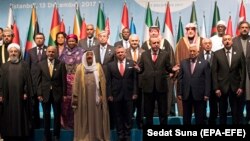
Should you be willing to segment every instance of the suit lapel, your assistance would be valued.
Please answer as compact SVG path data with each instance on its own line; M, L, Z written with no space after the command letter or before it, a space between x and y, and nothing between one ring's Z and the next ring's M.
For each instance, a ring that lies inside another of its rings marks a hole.
M232 52L231 65L231 67L234 65L237 58L237 53L238 53L233 47Z
M159 49L159 52L157 56L157 58L155 63L152 61L156 65L159 64L159 62L162 60L163 55L162 55L162 50L161 49ZM152 57L151 58L152 58ZM152 60L152 59L151 60Z
M95 54L96 58L96 61L99 62L101 63L99 64L102 64L101 59L100 49L100 45L96 46L95 50L96 56Z
M140 62L141 58L141 55L143 51L140 47L138 53L138 57L137 62Z
M227 59L226 53L224 47L221 52L221 56L223 57L224 62L226 62L228 67L230 68L229 63ZM231 61L232 63L232 59L231 57Z
M55 59L54 62L54 66L52 76L51 78L53 78L58 71L59 65L58 67L59 63L59 60Z
M127 51L127 59L129 59L133 60L131 52L131 49L132 51L131 46Z
M191 60L187 59L185 65L186 63L186 66L190 75L192 75L191 72L191 66L190 61Z
M250 40L250 35L247 40L246 54L246 56L244 57L246 57L250 56L250 48L249 50L250 46L250 42L249 44Z
M104 57L103 63L104 65L107 60L108 56L111 51L110 46L108 44L106 50Z
M196 71L197 71L200 66L202 62L200 59L197 59L197 61L194 68L193 75L194 75ZM190 66L190 65L189 64L189 66ZM190 70L191 70L191 69L190 68Z
M125 65L125 71L123 77L129 72L129 68L131 64L130 65L130 61L126 60Z
M148 58L152 65L153 66L155 66L155 64L152 59L151 50L148 50L147 53L147 57L148 55L147 59Z
M124 77L121 74L119 69L118 62L117 61L114 61L114 68L116 73L117 72L120 77ZM125 74L125 71L124 74ZM126 67L125 68L126 68ZM125 69L126 70L126 69Z
M43 66L45 70L44 71L49 79L50 77L51 79L50 75L48 63L48 62L47 58L45 62L44 60Z

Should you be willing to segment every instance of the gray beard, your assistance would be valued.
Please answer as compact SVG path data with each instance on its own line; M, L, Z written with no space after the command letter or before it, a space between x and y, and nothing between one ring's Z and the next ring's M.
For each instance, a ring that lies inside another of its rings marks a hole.
M14 58L10 58L10 62L13 63L18 63L19 62L19 58L15 57Z

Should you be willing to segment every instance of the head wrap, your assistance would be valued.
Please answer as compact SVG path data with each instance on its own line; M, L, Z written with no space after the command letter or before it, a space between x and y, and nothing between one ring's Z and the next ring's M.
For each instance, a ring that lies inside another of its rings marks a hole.
M13 43L9 44L7 49L8 51L12 48L15 48L20 51L21 47L17 44L16 43Z
M191 27L197 28L197 27L196 23L189 23L184 27L187 28L193 28Z
M78 42L78 38L77 35L73 34L69 34L66 39L69 40L67 39L72 38L76 40L76 42Z
M226 27L227 27L225 21L223 21L221 20L217 22L216 26L221 25L222 25Z
M158 26L151 26L150 28L149 26L149 31L153 29L157 30L159 33L159 29L160 30Z

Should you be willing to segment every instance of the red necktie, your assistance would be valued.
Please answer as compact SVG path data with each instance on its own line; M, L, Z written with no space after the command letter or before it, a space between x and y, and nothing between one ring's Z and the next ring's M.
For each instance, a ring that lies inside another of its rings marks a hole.
M122 77L124 74L124 70L125 72L123 62L121 60L120 65L120 73Z
M154 63L155 61L156 63L157 58L157 54L155 53L153 53L153 59L152 57Z

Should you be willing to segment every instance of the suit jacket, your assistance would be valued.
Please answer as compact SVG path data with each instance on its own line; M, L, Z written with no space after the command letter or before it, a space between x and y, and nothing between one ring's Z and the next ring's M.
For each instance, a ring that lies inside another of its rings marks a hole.
M37 90L38 83L37 79L38 80L39 71L38 67L39 69L38 64L39 62L37 52L37 47L34 47L30 49L29 48L26 60L27 64L28 63L30 70L32 78L33 85L33 89L36 90ZM43 49L42 53L42 57L41 60L46 60L47 56L46 57L46 52L47 46L44 46ZM36 92L35 90L35 94L36 96Z
M178 75L178 92L177 94L182 96L183 101L184 100L187 100L191 94L194 100L203 100L204 98L204 96L210 96L211 88L211 72L209 62L201 58L197 58L197 61L194 70L193 74L191 74L191 63L189 58L182 61L181 62L180 67L180 71Z
M170 56L170 61L171 65L175 65L175 58L173 48L168 41L169 40L163 39L162 38L160 45L160 49L165 50ZM145 41L142 46L141 48L145 50L147 50L151 49L151 46L149 45L149 41Z
M114 101L119 101L123 99L123 98L126 100L132 100L132 96L135 95L137 95L137 89L136 85L137 81L136 77L137 73L134 68L134 63L132 60L126 59L125 66L125 71L123 76L121 75L118 67L118 63L116 60L108 64L107 81L107 90L108 96L112 96L114 97Z
M106 76L107 79L107 64L110 62L114 61L114 53L115 55L114 51L114 47L109 45L107 45L107 48L105 54L103 63L101 63L100 47L100 45L93 47L93 50L95 54L96 62L101 64L104 72Z
M250 80L250 36L248 36L247 39L247 41L246 54L244 54L245 58L245 60L247 67L247 72ZM241 41L241 37L239 36L235 37L233 39L233 46L237 48L236 49L243 52L243 49Z
M52 85L52 92L54 100L54 101L58 101L62 100L62 95L66 96L66 88L67 90L66 81L66 71L65 64L57 59L54 60L54 65L52 77L50 76L48 64L48 60L47 59L42 61L38 64L39 73L38 80L38 90L37 92L38 96L42 96L44 100L44 102L47 102L49 100L50 94L50 89Z
M213 80L214 90L221 90L222 93L227 93L230 87L235 93L237 89L240 88L244 89L245 85L246 73L245 63L245 59L243 53L244 52L239 51L233 47L232 48L232 55L231 60L231 64L230 68L229 66L224 48L217 51L214 54L212 69L212 76Z
M88 46L88 42L86 41L88 41L86 37L85 39L83 39L79 40L78 45L78 46L83 48L84 50L88 50L89 48ZM99 42L97 38L95 37L94 37L92 45L92 47L95 46L99 45Z
M141 59L141 55L144 51L142 48L138 47L138 54L136 63L139 64L140 64ZM127 49L126 50L126 58L130 60L133 60L133 56L132 58L133 53L132 55L131 52L132 48L131 47ZM141 78L142 80L141 74L137 75L138 78L136 79L139 81L137 81L139 89L140 87L141 89Z
M211 67L212 65L212 61L214 56L214 52L212 50L211 52L210 56L211 55L209 60L208 61L210 65ZM206 57L204 55L204 51L200 51L199 56L200 59L204 59L204 61Z
M148 93L152 93L155 87L157 91L162 93L166 93L168 89L167 86L167 79L166 79L169 72L172 72L172 67L170 63L170 58L169 54L165 51L163 50L159 50L159 55L158 53L157 61L155 62L152 61L151 52L151 50L147 50L141 54L141 60L139 66L141 67L142 79L142 88L144 92Z

